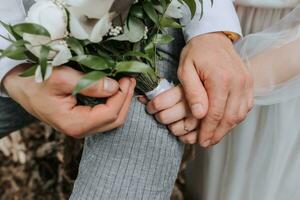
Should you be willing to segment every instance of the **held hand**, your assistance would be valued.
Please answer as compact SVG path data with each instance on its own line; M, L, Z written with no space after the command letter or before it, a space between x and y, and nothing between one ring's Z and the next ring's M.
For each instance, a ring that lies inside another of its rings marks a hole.
M82 78L83 74L69 67L60 67L55 69L51 77L45 82L40 84L36 83L32 77L26 78L22 78L17 75L27 67L21 64L9 73L4 80L4 86L11 97L25 108L27 111L38 119L50 125L59 131L76 138L81 138L86 136L91 133L107 131L120 126L124 123L130 104L134 91L135 83L135 79L124 78L119 81L119 83L112 79L108 78L104 78L91 86L81 91L82 95L101 98L104 97L109 97L106 103L94 107L77 105L76 97L72 96L72 92L78 81Z
M203 118L198 138L198 143L204 147L208 147L217 143L233 128L242 121L253 106L253 82L243 62L235 51L231 42L226 36L221 33L212 33L200 36L194 38L187 44L182 53L178 73L178 77L184 89L186 98L194 116L199 119Z
M172 134L178 137L183 143L190 144L195 144L197 140L197 134L196 130L199 124L199 120L192 116L192 114L185 99L183 90L181 86L177 86L159 95L149 102L145 101L146 99L141 100L143 103L147 103L147 112L150 114L154 115L158 122L163 123L161 124L167 125Z

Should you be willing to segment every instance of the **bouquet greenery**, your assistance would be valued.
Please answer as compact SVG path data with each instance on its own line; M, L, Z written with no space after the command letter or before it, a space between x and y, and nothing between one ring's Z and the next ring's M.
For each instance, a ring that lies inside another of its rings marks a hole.
M177 22L184 14L180 8L183 4L188 5L192 18L195 14L197 1L203 4L202 0L108 0L104 1L92 0L77 1L73 0L36 0L35 4L31 7L24 23L11 25L1 22L2 26L9 32L8 36L1 36L12 44L6 49L0 50L1 57L6 57L17 60L25 60L33 65L19 76L25 77L34 76L37 82L41 82L49 78L54 67L66 65L85 73L84 77L78 82L73 94L77 95L79 91L106 76L117 79L125 75L135 76L137 80L137 88L145 94L152 92L159 87L161 80L156 63L162 56L158 50L158 45L165 45L173 41L173 37L167 34L166 28L179 29L183 27ZM164 81L165 89L169 89L170 85Z

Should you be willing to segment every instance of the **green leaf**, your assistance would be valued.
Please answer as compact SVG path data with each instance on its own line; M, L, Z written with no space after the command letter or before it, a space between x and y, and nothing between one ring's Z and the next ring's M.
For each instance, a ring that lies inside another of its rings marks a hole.
M197 6L195 0L183 0L187 5L189 7L191 14L192 19L195 15L196 11L196 9Z
M91 55L80 55L82 56L78 56L71 58L71 60L79 63L91 69L98 70L103 70L108 69L112 67L112 64L106 59L102 57Z
M43 45L42 44L40 51L39 63L41 68L41 71L43 79L44 80L46 73L46 72L48 65L48 56L50 52L51 48L50 50L50 47Z
M93 71L87 74L80 80L79 81L76 86L73 92L73 96L74 96L79 93L82 89L86 88L95 83L106 76L107 75L103 72L99 71Z
M146 1L143 3L143 7L146 13L149 17L155 24L159 24L159 17L154 7L153 8L153 3L151 3Z
M83 47L79 41L77 39L69 37L69 38L66 39L66 41L70 49L78 55L83 55L85 54L84 51Z
M174 38L170 35L158 34L154 39L154 43L159 44L168 44L174 40Z
M180 28L184 27L182 26L177 22L173 19L169 17L163 17L160 21L160 23L161 27L166 28L168 27L173 28Z
M141 20L135 17L130 17L128 20L128 25L124 27L124 33L121 35L111 38L112 40L123 41L129 41L133 43L135 43L143 39L145 31L145 26Z
M136 5L133 5L130 11L130 15L131 15L138 18L142 19L144 18L144 14L143 10L141 6L134 4Z
M3 50L1 57L6 57L15 60L23 60L27 59L26 50L27 52L27 50L24 45L26 42L22 40L12 43L7 49Z
M38 66L39 65L34 65L30 67L30 68L19 74L20 77L29 77L35 75L36 70Z
M143 53L139 51L130 51L124 54L125 57L138 57L143 58L150 62L152 62L152 61L147 54Z
M14 32L21 36L23 36L24 33L26 33L34 35L38 35L50 37L50 34L47 29L46 29L42 26L37 24L31 23L21 23L23 24L18 24L13 26L12 28Z
M12 26L8 24L7 24L0 20L0 23L2 26L3 27L7 30L7 32L17 40L23 39L21 37L14 32Z
M154 72L153 68L152 68L148 65L142 62L136 61L125 61L117 63L116 68L117 74L120 73L139 73L148 74L152 76L155 76L155 72Z

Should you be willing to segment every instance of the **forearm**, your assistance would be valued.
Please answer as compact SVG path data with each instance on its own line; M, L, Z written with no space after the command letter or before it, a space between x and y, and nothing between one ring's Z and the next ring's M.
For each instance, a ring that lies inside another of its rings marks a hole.
M300 39L299 39L279 47L276 46L268 49L260 53L249 59L248 67L251 72L254 79L255 90L268 89L270 90L294 78L300 74L300 58L298 54L300 51Z

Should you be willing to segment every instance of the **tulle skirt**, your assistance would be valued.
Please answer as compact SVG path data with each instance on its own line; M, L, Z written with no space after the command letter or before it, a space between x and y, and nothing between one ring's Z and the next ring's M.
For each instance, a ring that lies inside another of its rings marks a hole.
M209 150L197 149L196 159L190 163L187 172L187 193L191 196L187 199L217 200L300 200L300 91L300 79L298 75L300 64L300 43L298 39L300 31L300 7L296 9L291 17L277 25L279 20L290 13L292 9L262 9L247 7L238 7L237 9L245 35L267 30L259 34L247 36L241 43L237 44L237 49L248 64L249 68L255 64L259 67L255 70L249 69L258 81L262 81L261 85L256 85L255 97L256 105L244 122L236 128L219 144ZM266 66L253 61L255 56L259 54L265 55L262 59L268 56L263 54L266 49L275 50L270 55L274 57L274 62L284 61L279 73L277 68L272 69L272 63ZM290 52L284 52L282 46L291 44L296 47L288 48ZM280 59L280 55L289 55Z

